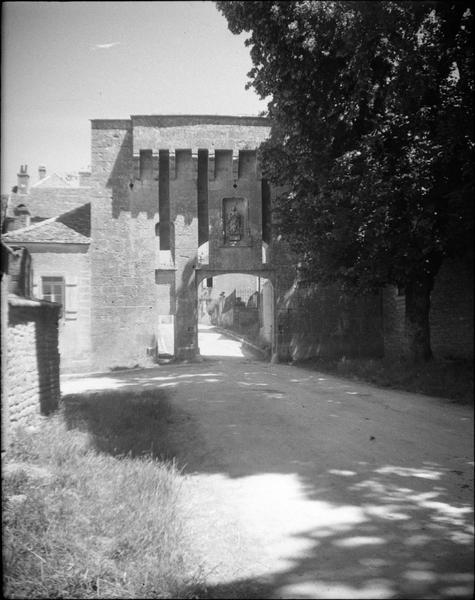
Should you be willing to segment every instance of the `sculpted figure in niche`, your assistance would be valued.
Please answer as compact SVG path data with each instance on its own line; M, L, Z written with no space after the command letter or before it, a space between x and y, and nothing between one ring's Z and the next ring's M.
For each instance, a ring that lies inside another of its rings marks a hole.
M239 241L241 238L241 225L242 221L241 216L237 209L236 204L228 214L227 223L227 227L226 236L229 241Z

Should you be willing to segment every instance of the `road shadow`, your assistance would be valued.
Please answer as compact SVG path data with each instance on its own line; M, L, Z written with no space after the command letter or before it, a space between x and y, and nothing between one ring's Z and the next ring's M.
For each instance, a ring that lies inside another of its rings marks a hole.
M116 456L127 455L138 458L148 454L160 459L175 460L186 474L220 475L230 482L240 480L251 495L262 489L267 499L269 514L282 500L272 489L274 480L295 490L305 501L301 508L312 512L308 524L296 529L288 538L300 550L283 552L287 566L264 577L244 578L188 590L193 598L405 598L464 599L473 598L473 505L467 502L467 490L473 489L473 456L459 456L460 468L450 468L438 462L416 458L409 463L395 454L391 464L371 449L383 441L365 433L353 456L336 458L341 431L325 434L307 447L299 440L274 440L270 453L259 440L259 429L253 429L252 416L269 407L263 400L271 402L282 395L278 388L245 386L240 392L226 385L227 371L220 364L246 364L244 374L254 369L251 359L222 357L199 365L182 364L135 373L127 372L84 379L84 392L64 395L62 405L68 427L87 430L96 449ZM241 457L226 461L219 453L219 444L224 445L237 424L231 417L223 423L215 446L209 431L204 429L195 415L202 410L213 411L220 401L227 406L238 402L247 402L249 419L239 433L250 437ZM270 410L259 420L261 427L278 431L280 416ZM115 389L97 390L101 384ZM200 411L191 410L194 403ZM212 396L210 389L220 392Z
M186 467L186 455L184 451L189 443L198 449L203 443L199 425L189 414L173 405L170 400L174 392L163 390L149 390L143 391L117 390L115 391L99 391L65 395L62 399L61 410L68 429L76 429L88 433L92 447L97 451L118 457L127 456L132 458L149 457L165 461L173 461L181 468Z
M313 488L312 493L321 507L321 513L328 516L328 521L293 536L291 540L303 545L305 551L288 556L288 565L286 569L267 576L242 579L204 588L198 591L199 598L331 598L466 599L473 598L473 547L471 509L448 500L442 489L440 495L417 492L410 483L397 486L374 472L366 478L358 476L350 487L353 497L349 504L338 500L338 494Z

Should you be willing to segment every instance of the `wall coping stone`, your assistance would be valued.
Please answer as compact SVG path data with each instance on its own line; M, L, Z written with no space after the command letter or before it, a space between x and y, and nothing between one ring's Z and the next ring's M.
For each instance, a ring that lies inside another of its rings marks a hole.
M162 127L167 127L206 124L241 125L270 125L270 119L266 117L252 116L222 115L205 115L193 114L191 115L132 115L131 118L134 126L136 125Z
M41 299L27 298L19 296L15 294L8 294L8 302L10 306L21 307L38 307L43 306L55 310L60 308L60 304L53 302Z
M156 127L167 127L206 124L211 124L255 126L270 126L271 121L268 117L250 116L216 115L131 115L131 119L90 119L92 129L121 129L130 130L136 125Z
M132 121L129 119L90 119L92 129L121 129L130 130L132 127Z

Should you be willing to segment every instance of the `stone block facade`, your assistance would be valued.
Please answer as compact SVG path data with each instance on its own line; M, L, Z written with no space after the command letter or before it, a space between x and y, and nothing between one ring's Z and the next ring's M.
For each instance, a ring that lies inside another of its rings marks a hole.
M9 262L10 291L18 295L60 302L62 306L59 325L59 340L62 372L83 371L91 369L91 270L89 249L90 245L90 204L86 203L80 207L38 223L6 233L2 239L16 249ZM26 257L31 268L27 267Z
M153 343L153 339L156 334L155 315L157 299L155 280L156 240L155 236L158 208L158 199L150 190L154 182L135 183L131 121L92 122L92 172L93 194L91 218L91 293L92 353L94 365L98 370L112 366L132 366L145 363L147 356L146 351Z
M172 353L182 359L198 354L197 331L198 303L197 286L204 278L228 272L258 273L265 269L262 260L261 178L257 168L256 149L269 133L267 120L259 118L189 116L132 116L130 120L92 120L91 304L92 308L92 353L94 365L100 369L115 366L146 365L159 340L169 339L173 329ZM235 207L240 211L241 229L235 242L228 244L223 235L224 212ZM207 246L206 256L199 260L199 248Z
M33 274L33 296L37 298L43 298L42 281L44 277L53 277L58 276L63 279L65 288L64 306L58 323L59 343L59 351L61 358L61 372L83 372L91 369L91 295L90 272L90 258L87 246L73 252L67 252L67 247L59 245L55 248L46 248L41 251L32 252Z
M57 408L60 395L58 337L58 326L59 306L55 304L27 299L11 295L9 299L8 314L7 351L6 374L8 385L6 390L9 422L11 426L33 424L38 415L47 415Z

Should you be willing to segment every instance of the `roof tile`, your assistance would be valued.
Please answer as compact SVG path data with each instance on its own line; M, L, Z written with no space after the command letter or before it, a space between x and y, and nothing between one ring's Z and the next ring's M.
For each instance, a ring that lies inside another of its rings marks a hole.
M2 236L4 242L9 243L26 243L30 242L41 243L67 243L86 244L90 243L90 203L58 216L40 222L21 229L14 230Z

